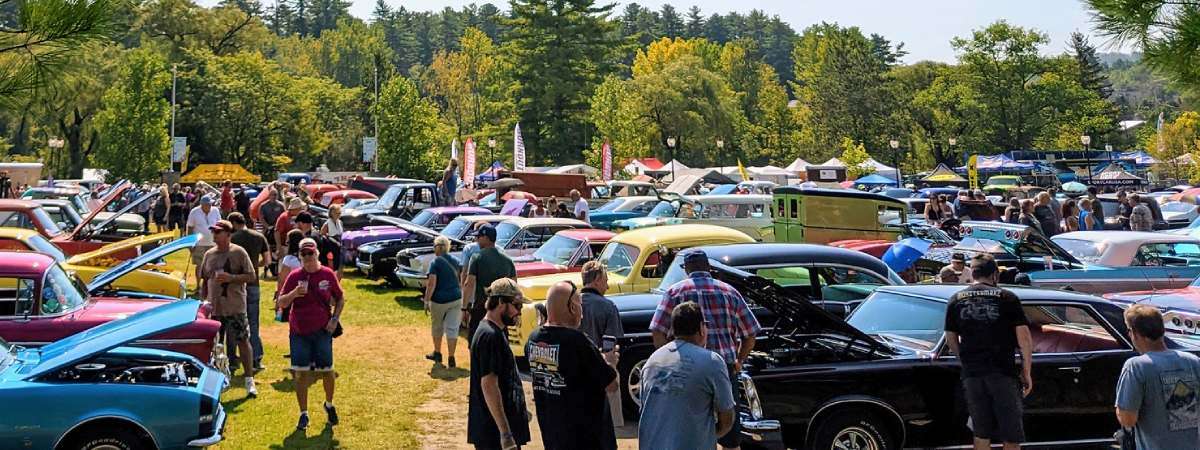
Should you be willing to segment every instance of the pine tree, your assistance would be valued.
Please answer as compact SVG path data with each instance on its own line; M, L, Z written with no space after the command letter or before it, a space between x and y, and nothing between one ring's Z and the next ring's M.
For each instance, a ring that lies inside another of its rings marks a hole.
M295 5L293 15L293 20L290 28L293 32L299 34L302 38L311 35L309 15L311 14L309 0L295 0Z
M674 39L674 38L682 36L684 32L684 25L682 20L676 9L669 4L663 4L659 13L659 26L658 35Z
M1105 73L1106 69L1097 56L1095 48L1089 43L1087 38L1081 32L1072 32L1070 48L1079 67L1079 82L1084 88L1094 92L1102 99L1108 99L1112 93L1112 87Z
M689 39L703 37L705 29L705 19L699 7L694 5L688 10L686 17L687 19L684 32L685 37Z
M276 0L274 4L268 8L264 16L264 21L269 30L279 36L288 36L294 31L292 27L295 21L295 12L286 0Z
M711 41L719 43L724 43L730 40L730 34L724 19L721 15L713 13L705 22L703 37Z

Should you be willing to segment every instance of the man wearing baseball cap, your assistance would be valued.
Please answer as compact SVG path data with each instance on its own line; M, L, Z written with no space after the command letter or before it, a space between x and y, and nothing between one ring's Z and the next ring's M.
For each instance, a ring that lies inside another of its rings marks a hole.
M221 219L220 212L213 205L212 197L202 196L199 201L199 205L193 208L189 213L186 224L187 234L199 234L199 238L196 244L192 249L192 264L199 267L205 253L214 246L212 235L210 228Z
M942 268L938 275L938 282L946 284L969 284L972 282L971 275L967 269L966 264L965 255L959 251L952 254L950 264Z
M707 325L706 348L720 355L727 366L731 386L737 386L736 380L742 364L753 348L760 326L754 315L739 292L731 286L712 277L708 257L704 251L697 249L688 249L677 255L682 261L682 266L689 276L669 287L664 294L653 316L650 326L655 347L661 347L668 342L667 336L672 332L672 311L674 307L686 302L694 302L699 305ZM739 448L741 439L740 425L735 416L733 428L718 440L718 444L724 449ZM736 402L740 389L735 387L733 393Z
M472 335L471 346L470 385L467 441L478 449L513 449L530 441L528 421L531 417L528 412L515 358L509 346L506 329L518 323L523 304L527 302L512 278L499 278L490 283L486 291L486 300L477 296L478 303L484 304L487 312Z
M306 209L305 203L297 197L291 197L287 202L287 207L286 214L279 215L274 226L275 240L277 247L276 258L280 258L287 253L287 235L295 226L295 219L300 213ZM286 274L279 274L280 278L286 276Z
M485 293L485 287L491 286L493 282L503 278L516 279L515 265L508 257L495 246L497 233L495 228L489 225L481 228L476 238L479 250L465 265L467 275L463 285L464 300L463 305L464 322L469 323L468 336L474 336L476 329L487 311L484 307Z
M289 341L291 364L296 384L295 390L300 411L297 429L304 430L309 425L308 406L308 390L317 379L322 380L325 396L324 408L329 426L339 423L337 411L333 403L336 377L333 366L333 339L338 331L340 318L344 305L344 295L336 274L330 268L322 266L317 257L319 252L317 241L306 237L299 244L301 267L287 274L280 290L279 308L290 308L289 322Z
M231 242L234 227L228 220L219 220L209 227L215 246L205 252L197 271L197 276L200 286L200 297L213 306L212 318L222 324L219 333L228 349L237 346L244 373L247 396L252 398L257 395L253 377L253 365L254 355L249 338L250 334L247 312L247 284L258 282L254 263L243 248Z

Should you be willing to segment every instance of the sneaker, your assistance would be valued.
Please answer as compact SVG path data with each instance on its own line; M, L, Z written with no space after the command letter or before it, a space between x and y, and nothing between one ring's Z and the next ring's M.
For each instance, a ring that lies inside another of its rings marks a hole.
M438 352L432 352L434 353L426 354L425 358L435 362L436 363L440 364L442 361L442 354Z
M253 378L247 377L245 380L245 386L247 393L247 397L252 398L257 397L257 390Z
M336 409L336 407L326 403L324 407L328 417L328 421L329 425L337 425L339 421Z
M309 417L307 413L302 413L299 418L296 428L299 430L306 430L308 426L309 422Z
M452 356L448 358L448 367L451 368L455 368L456 366L456 360L454 356Z

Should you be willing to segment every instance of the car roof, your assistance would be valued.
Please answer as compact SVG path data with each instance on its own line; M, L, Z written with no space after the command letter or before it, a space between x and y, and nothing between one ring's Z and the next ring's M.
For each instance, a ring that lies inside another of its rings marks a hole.
M0 238L6 239L25 240L34 235L41 235L38 231L29 229L10 227L0 227Z
M885 276L888 272L888 266L879 259L859 251L823 245L792 243L742 243L738 244L701 246L697 248L705 251L709 258L733 267L782 264L807 264L823 262L832 262L869 269Z
M1095 296L1069 291L1005 285L1001 287L1013 293L1023 301L1039 300L1046 301L1065 301L1098 304L1109 304L1109 301ZM888 292L903 295L916 296L942 302L948 302L949 298L959 291L967 287L967 285L957 284L908 284L910 285L880 287L876 292Z
M469 222L498 222L513 218L515 216L492 214L485 214L481 215L460 215L453 220L463 220Z
M41 186L28 188L32 192L45 192L55 194L78 194L87 191L87 189L81 186Z
M514 224L521 228L546 225L569 225L579 227L588 227L589 225L581 220L565 218L550 218L552 217L540 218L512 217L503 222Z
M571 229L559 231L555 234L577 239L584 239L595 242L607 241L612 238L616 234L610 231L599 229L594 229L582 228L580 229Z
M0 275L7 276L27 276L40 277L47 267L56 264L54 258L48 255L40 253L25 251L0 251Z
M694 201L703 204L764 204L772 202L772 196L763 194L716 194L712 195L705 195L688 197L688 200Z
M34 209L40 207L40 205L34 201L21 199L0 199L0 209L10 210L19 209Z
M787 194L794 194L813 195L833 197L855 198L875 200L897 204L901 203L896 199L879 194L847 189L806 188L797 186L790 185L778 187L774 190L774 195Z
M491 211L483 207L467 206L443 206L424 209L436 214L453 213L464 213L477 212L488 213Z
M684 243L717 238L733 242L754 242L753 238L740 231L722 226L701 224L680 224L676 225L666 225L640 228L620 233L611 239L636 246L643 247L655 244L661 244Z
M1112 244L1143 243L1200 242L1200 240L1186 235L1175 235L1162 233L1129 231L1113 231L1077 231L1055 235L1052 239L1075 239L1096 242L1106 242Z

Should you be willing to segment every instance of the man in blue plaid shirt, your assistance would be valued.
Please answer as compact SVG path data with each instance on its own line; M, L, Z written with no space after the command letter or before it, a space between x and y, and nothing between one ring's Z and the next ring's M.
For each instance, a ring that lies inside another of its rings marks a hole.
M737 376L742 364L754 346L755 338L760 326L741 294L731 286L711 276L708 256L701 250L693 249L682 252L679 257L688 276L667 289L657 308L650 324L655 347L660 347L668 342L671 328L671 312L675 306L688 301L696 302L701 308L708 331L706 348L719 354L726 361L735 400L739 395L740 390ZM735 416L733 429L717 441L723 449L735 449L741 447L740 423Z

